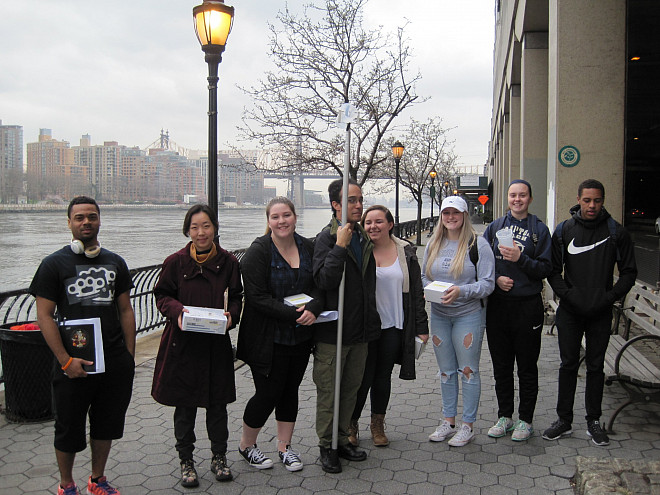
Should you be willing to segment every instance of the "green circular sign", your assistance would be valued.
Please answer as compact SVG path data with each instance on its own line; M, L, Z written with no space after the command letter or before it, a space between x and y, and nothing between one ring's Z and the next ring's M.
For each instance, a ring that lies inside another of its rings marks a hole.
M562 166L567 167L574 167L579 163L580 159L580 153L576 146L568 145L561 148L558 155L558 158Z

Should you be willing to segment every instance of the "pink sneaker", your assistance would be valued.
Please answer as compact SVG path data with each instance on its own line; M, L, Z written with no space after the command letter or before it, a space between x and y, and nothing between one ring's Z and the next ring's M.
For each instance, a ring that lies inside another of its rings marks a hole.
M90 476L87 487L87 495L120 495L120 492L108 484L107 479L105 476L99 478L95 484L92 480Z
M62 485L58 485L58 489L57 494L60 495L79 495L79 492L77 486L74 481L70 483L65 487L60 486Z

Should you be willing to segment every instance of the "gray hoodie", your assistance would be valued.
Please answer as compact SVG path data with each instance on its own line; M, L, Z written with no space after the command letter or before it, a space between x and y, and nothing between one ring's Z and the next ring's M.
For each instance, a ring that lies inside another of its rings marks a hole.
M477 242L479 257L476 268L470 260L468 251L465 256L463 272L460 277L454 278L450 272L450 266L458 247L458 241L445 241L431 267L431 279L427 278L426 273L428 254L428 244L425 250L422 268L422 279L424 286L434 281L448 282L459 287L460 291L459 297L452 303L448 305L437 303L431 303L432 313L437 316L462 316L481 309L480 299L484 299L493 292L495 284L495 262L493 253L488 243L483 237L479 236Z

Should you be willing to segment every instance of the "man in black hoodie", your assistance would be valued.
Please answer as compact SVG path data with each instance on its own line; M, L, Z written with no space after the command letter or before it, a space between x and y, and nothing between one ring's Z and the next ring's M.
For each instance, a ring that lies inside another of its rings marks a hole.
M582 339L584 334L586 342L585 361L587 367L585 397L587 432L594 444L601 446L609 445L609 439L599 423L604 382L604 359L609 340L613 303L625 296L635 283L637 272L632 241L627 231L613 219L603 206L605 194L604 187L598 180L587 179L578 186L578 204L571 209L572 218L558 225L552 237L552 272L548 279L551 287L561 300L556 315L561 363L560 367L557 408L558 419L543 434L544 439L553 440L572 433L573 408ZM616 263L619 273L619 280L613 285L613 270Z

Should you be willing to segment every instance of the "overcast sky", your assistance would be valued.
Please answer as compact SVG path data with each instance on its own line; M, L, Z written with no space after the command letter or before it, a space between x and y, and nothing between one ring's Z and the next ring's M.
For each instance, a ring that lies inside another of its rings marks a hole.
M207 66L193 29L192 8L202 0L115 0L102 2L94 0L23 0L2 2L0 11L0 119L4 125L23 125L25 143L37 141L39 128L51 128L53 137L78 146L81 134L90 134L94 145L109 141L144 148L157 139L161 128L169 130L171 140L188 149L207 149ZM407 31L413 49L412 70L420 69L423 78L416 92L432 99L404 113L398 125L406 126L409 116L421 119L439 115L445 127L456 128L450 132L461 165L481 165L486 162L492 102L492 70L494 27L494 9L492 0L370 0L366 12L366 24L393 32L408 19ZM236 85L249 85L270 67L267 55L268 21L274 21L277 12L286 2L274 0L225 0L235 7L235 21L219 71L219 148L233 141L243 108L250 103ZM307 0L289 0L289 8L296 13Z

